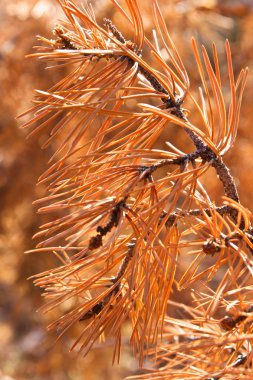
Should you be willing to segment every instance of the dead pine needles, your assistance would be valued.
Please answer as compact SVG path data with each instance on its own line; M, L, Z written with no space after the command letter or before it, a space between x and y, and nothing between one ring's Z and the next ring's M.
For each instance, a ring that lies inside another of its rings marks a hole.
M40 241L34 252L51 252L58 257L60 265L34 277L35 285L42 288L47 302L41 309L46 312L65 304L71 305L63 315L49 326L62 336L72 326L78 326L82 330L72 346L85 355L100 338L114 337L114 360L119 360L122 326L125 322L131 325L130 341L141 367L146 356L154 359L154 371L135 378L155 379L248 379L252 377L253 264L253 239L251 213L241 205L235 182L223 158L235 142L243 93L248 69L242 69L238 78L234 78L229 41L224 42L230 90L230 102L225 101L218 55L214 44L211 58L204 47L199 47L193 38L192 45L196 65L202 84L198 94L191 88L187 70L171 38L157 1L151 0L156 39L154 43L145 36L141 11L136 0L126 0L123 7L115 0L114 5L131 28L132 37L129 41L111 20L105 18L102 26L98 24L91 6L78 7L73 0L58 0L67 19L53 30L53 39L39 38L41 44L33 56L48 62L54 67L66 67L67 75L47 91L37 91L34 107L25 113L34 115L25 125L31 135L42 133L47 135L43 148L51 147L54 152L48 169L38 181L47 185L48 195L39 201L39 212L53 215L52 220L43 226L36 236ZM184 152L168 141L167 149L155 149L154 144L171 125L178 127L183 138L192 143L194 151ZM217 205L202 183L203 175L216 175L223 188L223 196ZM152 66L145 57L144 50L152 57ZM191 115L198 114L198 123L191 122Z

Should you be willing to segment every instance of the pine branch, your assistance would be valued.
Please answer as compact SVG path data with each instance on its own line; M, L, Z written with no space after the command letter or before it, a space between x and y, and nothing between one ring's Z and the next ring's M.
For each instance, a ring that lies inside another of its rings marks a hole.
M64 335L72 325L82 326L80 336L73 345L86 354L101 335L115 337L115 357L119 357L122 325L128 320L131 325L131 343L142 367L145 356L152 355L162 368L145 377L155 379L216 378L250 372L252 330L251 311L253 260L252 214L240 202L236 184L222 157L232 146L235 140L247 70L242 70L235 82L229 43L225 44L231 99L229 107L225 105L217 52L214 45L211 60L203 46L201 58L194 40L193 50L202 85L199 101L191 91L187 70L168 32L164 18L156 0L152 0L154 22L157 32L155 46L145 36L141 11L136 1L127 1L128 13L114 0L114 5L131 26L133 37L129 42L111 20L104 18L104 27L99 26L90 7L79 9L73 1L58 0L69 22L54 29L55 40L40 39L43 45L34 56L69 68L66 76L46 92L38 91L33 109L34 117L24 125L31 128L31 136L46 129L48 136L44 148L53 143L54 153L48 169L40 178L40 183L47 185L48 197L37 202L43 203L38 212L56 215L34 237L41 239L34 252L53 252L62 264L35 277L35 285L44 289L44 296L49 300L42 310L48 311L72 300L73 307L49 326ZM195 146L195 151L186 154L168 142L168 150L152 148L163 131L172 123L187 134ZM216 205L211 196L201 183L202 175L209 173L212 167L223 187L224 196L220 205ZM191 112L200 114L199 126L192 123L190 111L184 107L189 98L192 105ZM185 293L187 302L175 303L172 298ZM147 48L153 57L154 67L150 66L145 55ZM219 320L221 316L236 306L237 313ZM159 42L169 58L169 65L163 58Z
M237 202L239 202L239 197L235 182L228 168L223 161L221 157L218 157L216 153L212 151L212 149L206 145L200 137L190 129L186 127L185 130L188 135L193 142L197 149L197 151L188 155L190 160L200 157L206 162L210 162L216 171L218 176L224 187L224 195ZM171 113L177 117L188 123L188 121L181 107L183 101L180 99L171 99L169 95L167 98L162 97L161 99L165 104L166 109L171 109ZM154 89L159 92L168 95L168 93L155 77L142 66L138 63L138 70L149 82ZM104 19L105 24L119 42L126 44L126 40L121 33L109 19ZM60 38L64 48L71 49L71 43L63 33L56 32ZM236 223L238 214L235 209L230 209L229 213ZM128 62L132 65L135 63L133 59L128 58ZM244 222L242 219L240 228L244 230ZM127 43L135 50L134 44L130 42ZM182 162L188 158L179 158L177 162L182 161ZM74 51L78 49L73 46ZM141 51L136 53L140 55ZM127 58L123 56L120 58ZM163 165L166 165L165 161Z

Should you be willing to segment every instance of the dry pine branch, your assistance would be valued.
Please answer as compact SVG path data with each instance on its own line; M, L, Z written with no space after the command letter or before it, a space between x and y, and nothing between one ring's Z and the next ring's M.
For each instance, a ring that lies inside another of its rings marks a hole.
M223 158L235 142L243 93L248 69L243 69L235 81L229 42L225 42L225 49L231 97L229 105L225 102L217 50L213 44L213 56L209 57L204 47L198 48L196 41L192 40L193 51L202 84L198 97L191 87L186 68L170 36L157 1L152 0L153 18L156 34L155 44L145 36L141 13L137 0L126 0L123 9L117 1L113 0L114 5L124 17L132 31L132 41L127 40L110 19L104 19L104 25L97 24L92 6L79 7L71 0L58 0L67 19L54 29L54 38L50 40L40 37L41 44L33 56L51 63L54 68L63 67L68 74L47 91L37 91L34 107L25 113L34 115L24 126L29 129L31 135L42 133L47 137L42 148L51 146L54 153L48 169L38 181L47 185L48 196L38 201L40 212L55 215L34 237L41 239L34 252L51 252L59 258L60 265L34 277L35 285L43 288L47 302L41 309L46 312L64 303L69 310L48 327L58 330L60 337L73 325L81 327L81 333L72 346L85 355L99 338L115 337L114 358L119 360L122 324L129 321L132 331L130 341L141 366L148 355L155 359L156 370L138 378L167 379L247 379L252 377L252 309L253 239L251 213L241 205L235 182ZM173 124L181 129L182 137L192 142L196 149L191 152L183 152L169 142L166 150L152 148L162 133ZM215 204L201 182L201 176L214 170L225 191L219 205ZM175 294L187 294L188 303L175 301ZM198 125L190 121L193 113L200 115ZM152 67L144 53L147 49L152 59Z

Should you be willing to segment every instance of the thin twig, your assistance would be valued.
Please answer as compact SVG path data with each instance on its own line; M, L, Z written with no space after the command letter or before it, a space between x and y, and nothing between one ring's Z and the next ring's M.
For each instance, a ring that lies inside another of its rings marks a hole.
M102 300L92 307L92 309L85 313L79 320L80 321L86 320L90 318L92 316L99 314L103 309L110 301L112 295L117 295L121 287L121 281L132 258L134 253L134 251L136 244L136 240L134 237L128 245L128 249L126 254L122 262L118 272L116 276L111 279L112 285L109 286L113 288L112 289ZM112 305L109 306L112 307Z

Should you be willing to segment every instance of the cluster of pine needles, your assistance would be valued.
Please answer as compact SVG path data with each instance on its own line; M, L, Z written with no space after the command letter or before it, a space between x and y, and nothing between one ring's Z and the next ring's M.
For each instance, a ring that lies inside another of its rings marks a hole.
M131 378L138 379L252 379L253 345L253 235L251 213L241 205L235 182L222 158L235 143L243 93L248 69L241 70L237 79L234 78L229 42L224 43L230 89L230 101L225 100L217 50L213 44L211 56L192 39L192 46L196 65L202 84L198 92L191 88L187 70L170 36L157 0L152 0L154 30L152 42L145 36L142 16L137 0L125 0L123 8L116 0L111 1L124 18L131 31L132 39L128 40L111 20L105 19L100 26L90 5L78 7L73 0L58 0L67 18L54 28L52 40L39 37L40 43L34 56L49 62L51 68L67 67L68 74L47 91L37 91L34 107L25 113L34 115L25 125L31 135L42 133L47 136L42 148L50 148L53 153L48 170L38 180L47 186L48 195L39 201L39 212L50 214L51 221L43 225L35 237L41 239L34 252L49 252L59 258L59 266L34 276L35 285L42 288L47 301L41 309L46 312L64 305L64 314L48 327L62 335L74 325L82 330L72 346L85 355L98 340L114 339L114 360L119 361L122 325L128 323L131 327L130 343L142 367L146 358L154 361L154 370ZM154 145L162 133L173 125L181 130L182 139L188 139L190 152L184 152L170 142L166 142L166 149L155 149ZM217 205L201 182L201 176L217 176L223 188L223 196ZM191 123L191 114L198 115L199 124Z

